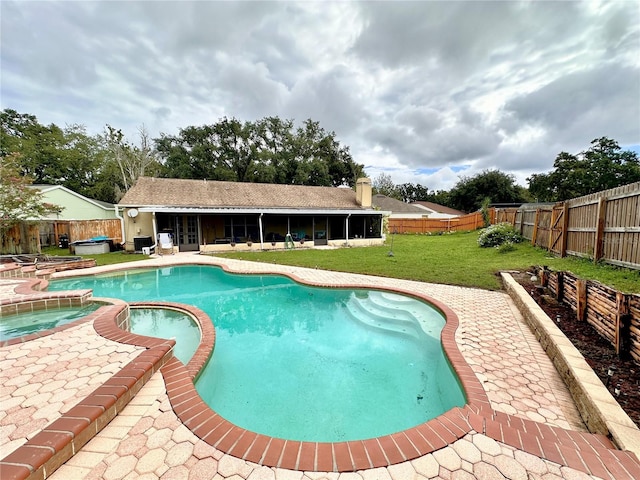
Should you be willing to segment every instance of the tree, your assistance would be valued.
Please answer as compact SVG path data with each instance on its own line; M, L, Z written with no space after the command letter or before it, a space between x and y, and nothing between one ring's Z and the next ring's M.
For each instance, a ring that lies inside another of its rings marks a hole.
M429 201L430 194L427 188L419 184L407 183L395 186L401 200L407 203L418 201Z
M11 109L5 109L0 115L0 135L1 153L5 156L12 153L18 153L19 167L21 175L31 177L35 183L56 184L61 183L62 172L61 159L65 142L63 130L53 124L46 126L40 124L35 116L26 114L21 114Z
M123 188L108 161L104 139L98 135L94 136L88 135L84 126L75 124L69 125L62 129L53 124L46 126L40 124L35 116L26 114L19 114L15 110L7 109L0 113L0 150L2 155L6 156L12 153L20 154L16 157L20 175L31 177L36 184L44 184L61 185L85 196L113 203L119 198L117 192Z
M84 125L69 125L63 131L64 142L59 150L60 163L58 169L59 174L58 183L73 191L92 198L103 199L95 197L92 193L100 179L104 164L104 150L98 136L89 136Z
M179 136L173 136L162 134L160 138L154 139L156 149L163 161L162 177L174 178L222 180L214 175L216 168L214 154L216 147L212 126L198 127L191 126L180 130Z
M254 145L254 125L249 122L242 123L234 118L224 118L212 127L216 135L217 141L216 150L217 168L225 171L224 175L217 174L224 178L241 182L250 182L256 179L256 175L258 171L255 167L257 160L256 149Z
M450 195L450 191L441 190L436 191L432 191L424 201L429 201L437 204L454 208L451 203Z
M48 214L60 212L61 207L43 201L41 192L32 186L32 178L20 175L20 167L19 154L12 154L0 157L0 233L4 234L10 228L19 223L37 221Z
M156 148L164 162L162 175L167 177L184 178L201 178L230 181L333 186L337 186L345 182L352 186L359 177L363 176L364 167L354 162L347 148L340 145L335 138L335 132L328 133L316 122L308 120L294 131L293 120L282 120L277 117L268 117L254 122L241 122L234 118L224 118L212 125L191 126L181 130L178 136L161 135L155 142Z
M266 117L256 122L254 130L257 160L256 170L258 170L260 180L254 180L263 183L276 183L281 184L292 183L288 180L293 177L295 166L293 146L293 120L282 120L278 117Z
M484 170L484 171L472 177L460 177L460 179L449 193L450 198L449 202L449 206L463 211L470 212L479 210L484 202L489 198L490 203L519 203L529 201L528 192L522 187L515 183L515 177L510 174L506 174L497 170Z
M159 171L160 165L156 158L155 152L152 147L151 140L148 132L143 124L138 130L139 136L139 145L134 145L127 142L121 130L117 130L107 124L104 138L107 150L110 155L110 159L115 162L119 169L125 192L134 185L138 177L150 173Z
M397 199L401 200L400 194L390 175L384 173L380 173L373 181L372 189L374 194L379 194L384 195L388 197Z
M535 174L528 178L530 194L540 201L561 201L612 188L634 182L640 181L640 164L637 153L630 151L622 151L617 142L606 137L601 137L592 141L589 149L576 155L562 152L557 156L554 162L554 170L546 174Z
M347 147L341 147L335 136L335 132L326 132L319 123L309 119L304 122L303 127L299 128L294 139L294 148L297 171L292 182L306 185L335 186L345 184L354 187L357 179L364 176L364 169L363 165L355 163Z

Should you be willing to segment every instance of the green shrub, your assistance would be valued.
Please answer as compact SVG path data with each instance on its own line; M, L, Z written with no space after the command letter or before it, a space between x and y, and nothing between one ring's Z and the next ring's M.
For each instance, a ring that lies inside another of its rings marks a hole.
M483 200L482 204L481 209L483 220L483 227L486 227L485 228L490 226L490 215L489 206L491 202L491 199L487 197Z
M514 244L514 243L510 241L507 241L495 247L499 253L503 254L517 250Z
M507 242L516 243L520 243L523 239L510 223L498 223L482 230L478 239L478 245L481 247L495 247L503 244Z

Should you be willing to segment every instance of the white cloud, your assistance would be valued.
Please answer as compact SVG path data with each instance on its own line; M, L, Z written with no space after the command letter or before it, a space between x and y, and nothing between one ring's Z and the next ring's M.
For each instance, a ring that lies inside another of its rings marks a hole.
M640 10L634 2L616 1L584 2L147 2L70 1L32 2L2 0L0 21L1 107L35 115L42 123L85 124L90 133L99 133L107 123L133 135L143 122L154 137L190 126L214 123L224 115L250 121L267 116L319 121L322 127L334 133L372 177L384 171L397 183L420 183L431 189L451 189L461 173L469 176L491 167L512 174L524 185L529 174L549 170L560 151L578 152L588 147L593 138L607 136L624 145L640 145Z

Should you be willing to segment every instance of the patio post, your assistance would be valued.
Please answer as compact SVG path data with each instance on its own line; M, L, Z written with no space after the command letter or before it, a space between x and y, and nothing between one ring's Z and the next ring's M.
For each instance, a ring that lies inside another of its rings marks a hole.
M346 224L345 228L346 236L346 244L348 247L349 233L349 221L351 214L348 214L345 222Z
M262 225L263 212L261 212L259 216L259 228L260 244L260 248L263 249L264 249L264 245L262 244L264 243L263 238L263 223Z

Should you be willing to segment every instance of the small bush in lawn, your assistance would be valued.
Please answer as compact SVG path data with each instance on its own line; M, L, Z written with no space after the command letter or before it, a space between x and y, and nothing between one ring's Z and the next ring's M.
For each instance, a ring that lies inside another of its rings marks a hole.
M510 241L506 241L506 242L499 245L495 247L499 253L503 254L517 250L514 244L514 243Z
M522 241L522 238L510 223L500 223L483 229L478 238L478 243L480 247L495 247L503 244L507 242L518 243Z

